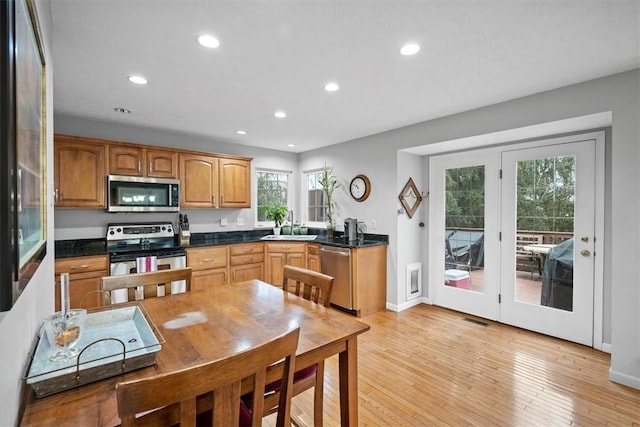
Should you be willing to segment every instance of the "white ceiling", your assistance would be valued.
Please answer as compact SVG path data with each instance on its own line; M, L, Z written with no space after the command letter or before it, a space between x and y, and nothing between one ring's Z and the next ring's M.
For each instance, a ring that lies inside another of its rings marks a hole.
M301 152L523 96L640 67L640 0L285 0L50 0L54 27L53 40L54 104L56 113L201 135L216 140L295 152ZM197 44L196 37L203 32L214 34L222 45L210 51ZM399 48L409 40L421 44L420 53L409 58L398 55ZM142 87L131 84L126 77L131 74L144 74L150 83ZM327 80L339 82L340 91L329 94L322 89ZM278 120L273 115L280 108L289 116ZM116 106L133 111L127 115L113 111ZM236 135L238 129L247 130L247 136Z

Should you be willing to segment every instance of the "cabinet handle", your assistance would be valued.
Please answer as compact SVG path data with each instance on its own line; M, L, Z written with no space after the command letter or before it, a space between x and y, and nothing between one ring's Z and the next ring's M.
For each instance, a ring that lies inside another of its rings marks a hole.
M252 248L245 248L244 251L246 253L251 252L252 250Z
M221 194L220 199L220 204L221 206L224 205L224 195Z
M55 200L57 203L59 200L59 189L57 188L56 187L54 192Z
M152 172L152 163L153 162L149 161L148 170L148 172Z
M216 206L216 196L214 193L212 196L212 202L214 209Z
M244 261L251 261L254 259L251 257L246 257L245 256Z
M84 269L89 268L89 265L87 264L82 264L84 265L76 266L73 265L69 267L71 270L76 269Z
M281 249L290 249L290 246L281 246Z
M210 262L214 261L215 258L206 258L201 261L205 262Z
M138 164L138 171L141 173L142 172L141 167L141 162L139 159Z
M224 275L224 282L226 285L227 281L227 273L225 270Z

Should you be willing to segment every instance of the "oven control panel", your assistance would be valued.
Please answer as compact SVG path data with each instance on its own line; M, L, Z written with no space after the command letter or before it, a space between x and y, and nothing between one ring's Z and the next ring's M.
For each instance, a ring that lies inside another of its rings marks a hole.
M108 241L132 239L157 238L168 237L173 238L174 234L173 225L170 223L158 223L136 224L120 224L112 223L107 226L106 238Z

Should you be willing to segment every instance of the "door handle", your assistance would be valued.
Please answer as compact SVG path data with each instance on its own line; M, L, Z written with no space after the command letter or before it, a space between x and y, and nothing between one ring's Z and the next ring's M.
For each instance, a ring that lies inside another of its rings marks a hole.
M581 253L582 256L584 257L588 257L592 254L591 253L589 250L582 250Z

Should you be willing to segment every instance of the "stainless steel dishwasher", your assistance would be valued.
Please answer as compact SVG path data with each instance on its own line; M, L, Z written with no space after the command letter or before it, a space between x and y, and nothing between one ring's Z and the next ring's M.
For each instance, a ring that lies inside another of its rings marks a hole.
M321 254L321 272L334 277L334 283L331 300L331 303L348 310L354 310L353 303L352 274L351 269L351 250L348 248L342 248L322 245L320 250Z

